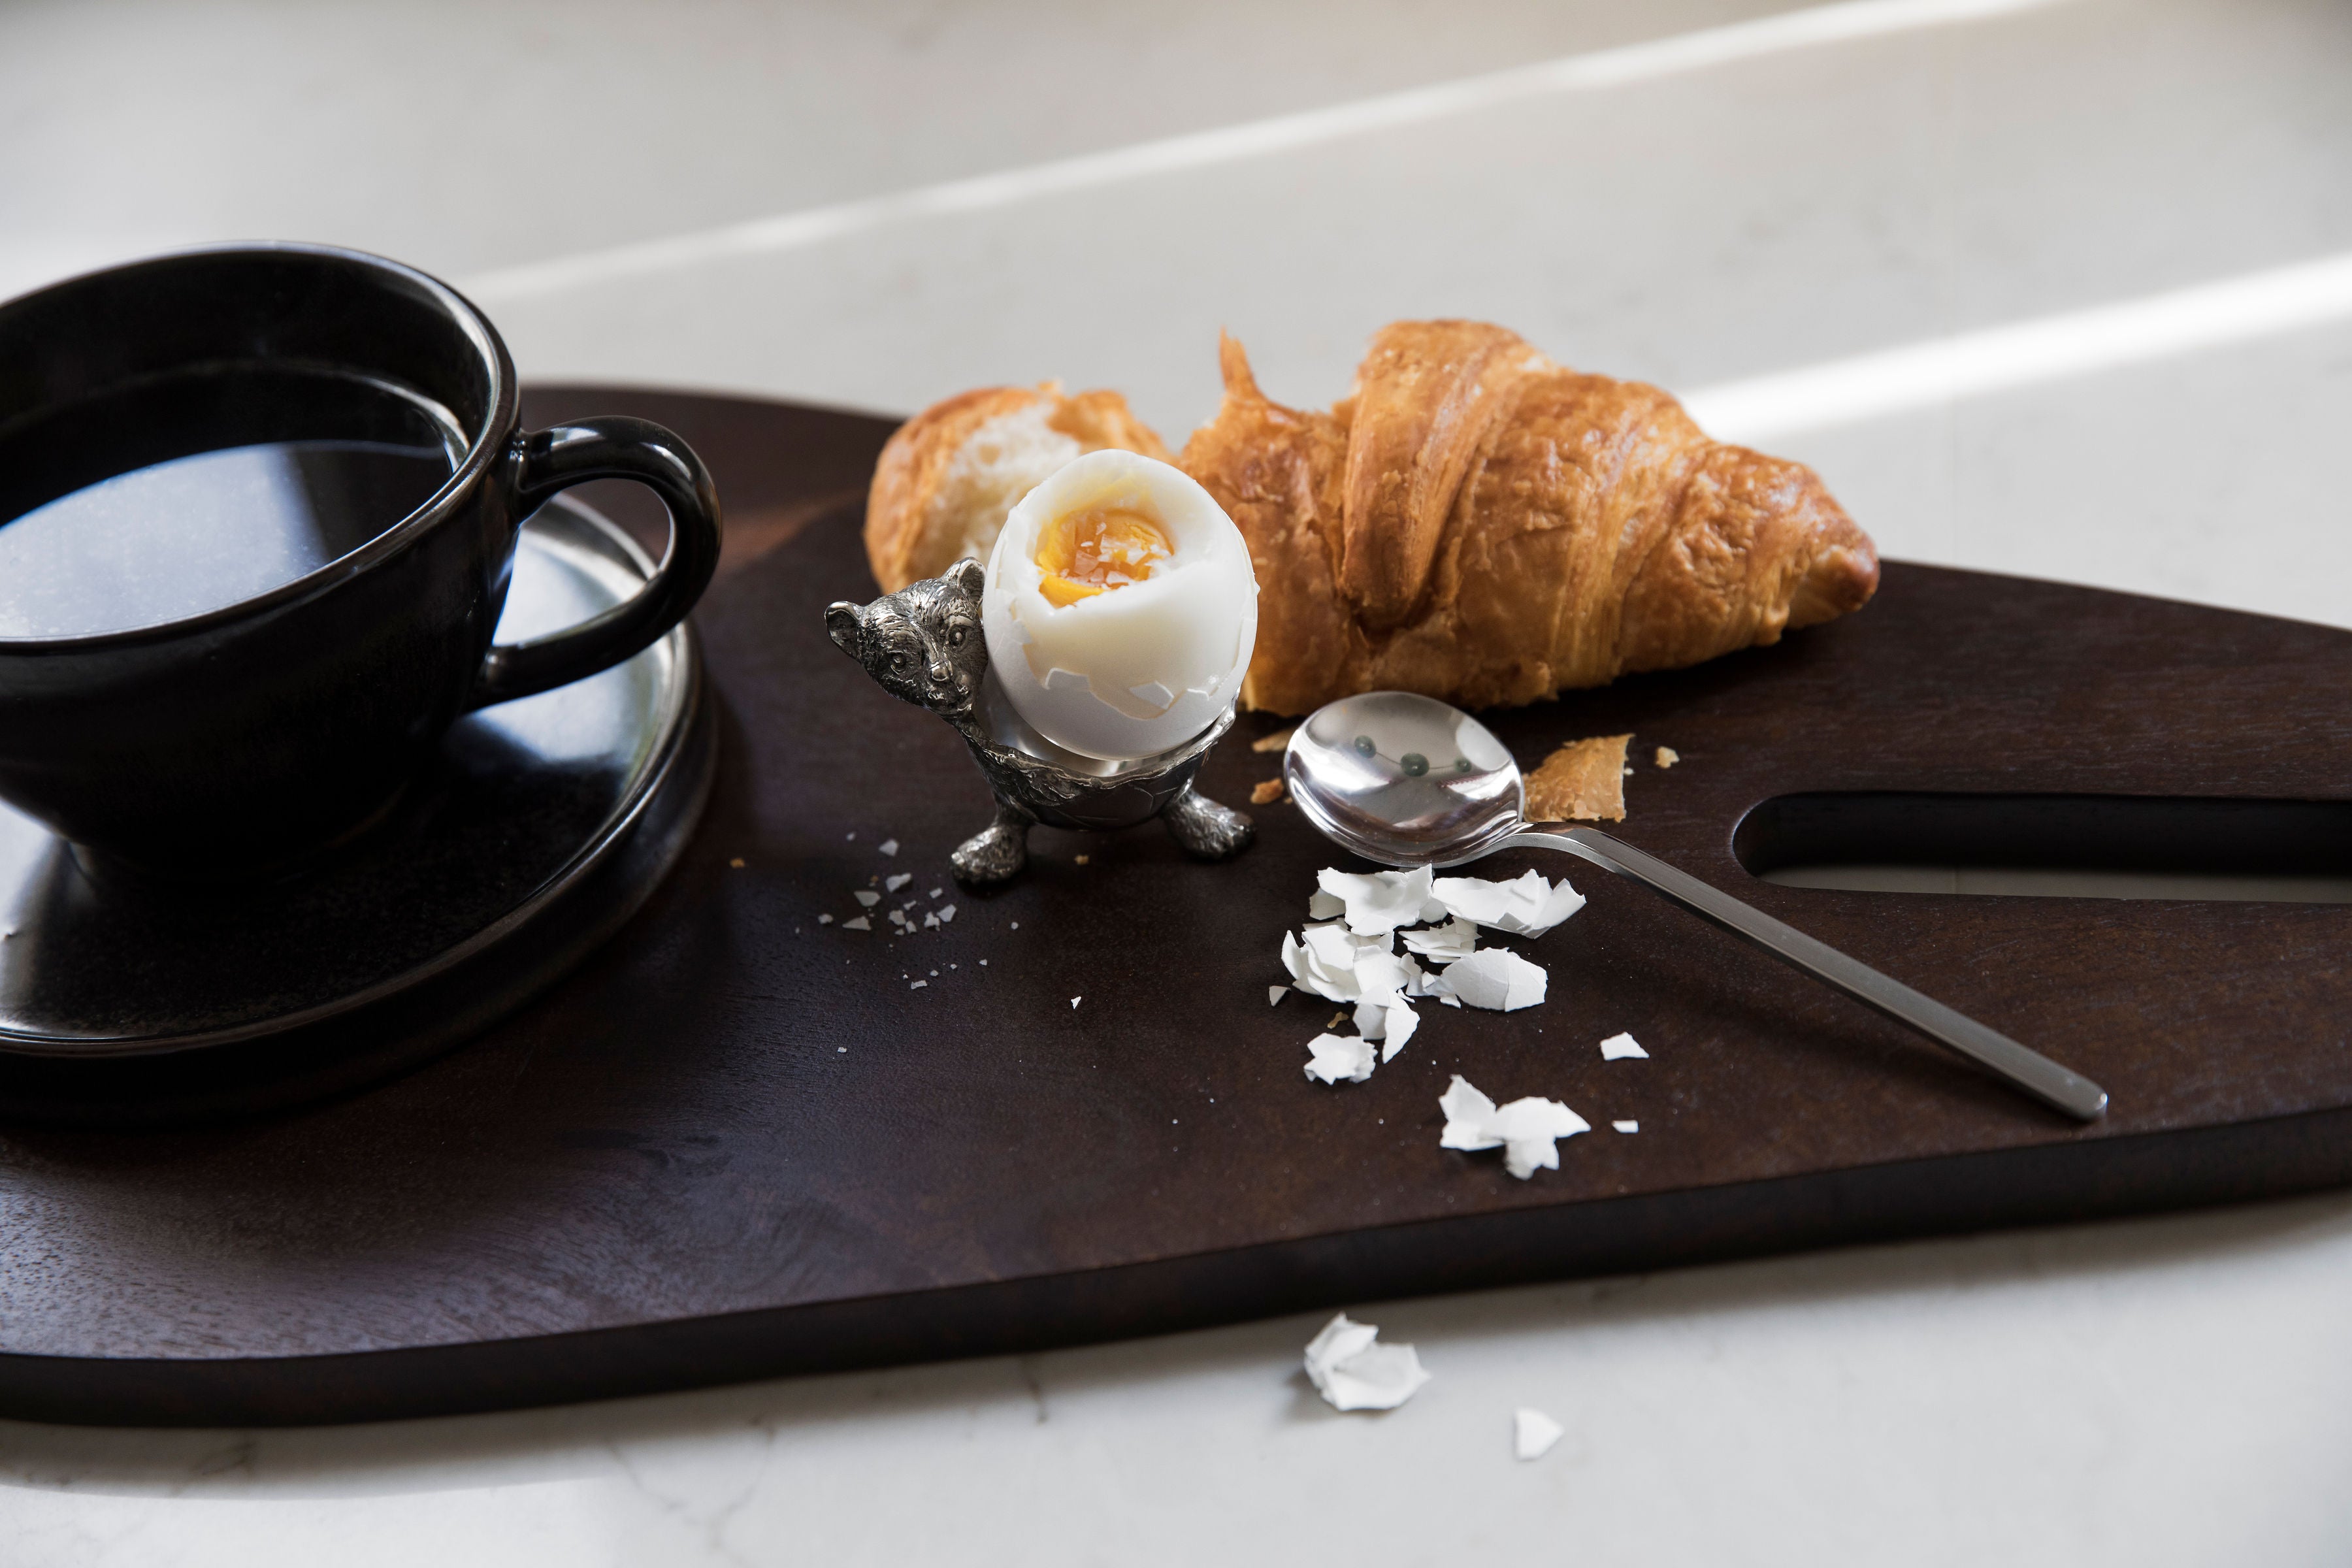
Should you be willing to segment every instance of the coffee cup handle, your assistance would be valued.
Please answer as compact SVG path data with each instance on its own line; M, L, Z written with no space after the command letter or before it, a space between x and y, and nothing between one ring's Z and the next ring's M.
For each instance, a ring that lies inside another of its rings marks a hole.
M517 443L510 482L519 514L525 515L563 489L593 479L626 479L646 485L665 501L670 519L670 540L662 562L641 590L622 604L562 632L489 648L467 703L477 709L564 686L614 665L649 646L682 621L708 586L718 564L722 537L721 507L708 471L683 440L658 424L614 415L576 420L524 436Z

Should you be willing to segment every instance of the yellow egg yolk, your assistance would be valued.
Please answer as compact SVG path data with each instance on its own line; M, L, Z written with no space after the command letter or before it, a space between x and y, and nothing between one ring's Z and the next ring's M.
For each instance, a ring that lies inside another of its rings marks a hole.
M1034 559L1044 574L1039 591L1056 608L1147 579L1155 563L1170 558L1173 548L1158 524L1149 516L1131 510L1109 508L1066 514L1055 518L1040 531Z

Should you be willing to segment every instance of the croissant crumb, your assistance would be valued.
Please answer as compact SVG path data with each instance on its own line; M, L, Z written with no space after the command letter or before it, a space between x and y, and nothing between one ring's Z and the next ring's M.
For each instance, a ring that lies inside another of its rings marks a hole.
M1526 782L1526 812L1530 821L1623 821L1625 815L1622 784L1631 733L1584 739L1559 747Z

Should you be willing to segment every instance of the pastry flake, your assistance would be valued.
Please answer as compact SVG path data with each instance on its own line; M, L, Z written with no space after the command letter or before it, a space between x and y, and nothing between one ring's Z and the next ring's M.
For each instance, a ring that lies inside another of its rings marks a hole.
M1622 782L1631 734L1588 738L1558 748L1526 781L1526 811L1530 821L1622 821L1625 816Z

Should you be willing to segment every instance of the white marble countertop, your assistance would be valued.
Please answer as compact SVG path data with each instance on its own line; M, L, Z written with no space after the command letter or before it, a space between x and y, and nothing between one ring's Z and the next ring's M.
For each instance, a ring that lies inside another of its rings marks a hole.
M1684 393L1713 429L1811 462L1891 555L2122 587L2352 626L2352 533L2338 474L2352 417L2352 10L2320 0L1867 0L1795 10L1762 0L1207 2L1146 12L1057 4L433 1L369 13L274 3L19 3L0 12L0 292L161 246L230 237L326 238L396 255L457 280L498 319L526 376L646 380L907 411L966 384L1044 378L1119 386L1173 436L1212 412L1216 329L1237 332L1275 396L1328 402L1381 321L1443 312L1503 321L1563 359ZM2339 1563L2352 1553L2352 1500L2336 1479L2352 1426L2352 1355L2337 1328L2352 1280L2352 1197L2331 1195L2181 1216L1875 1248L1355 1310L1419 1348L1436 1380L1393 1415L1334 1415L1296 1374L1308 1318L1053 1354L814 1378L574 1408L316 1431L144 1433L0 1424L0 1562L16 1564L1433 1562L1504 1549L1536 1561L1715 1564ZM1528 1404L1568 1427L1547 1458L1513 1461L1509 1415Z

